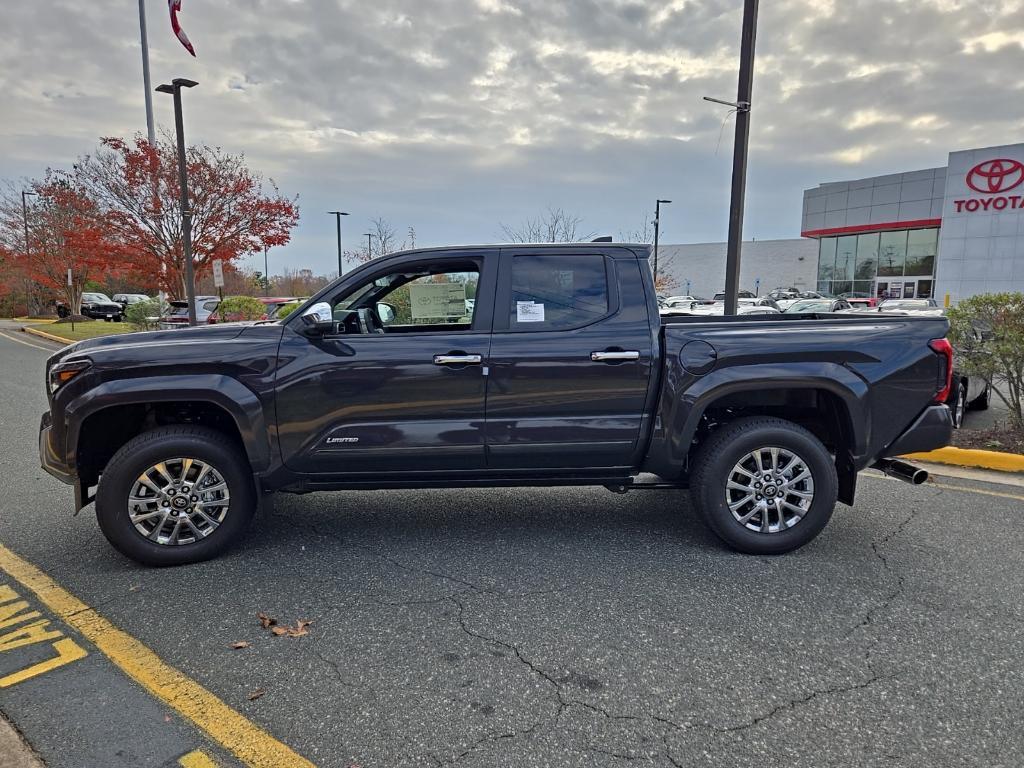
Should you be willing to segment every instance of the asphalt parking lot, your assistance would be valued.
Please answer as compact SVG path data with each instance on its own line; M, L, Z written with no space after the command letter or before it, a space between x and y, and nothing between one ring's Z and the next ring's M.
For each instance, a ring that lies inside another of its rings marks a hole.
M882 477L863 477L856 508L840 506L824 534L801 551L775 559L727 552L694 520L685 494L657 491L618 496L602 490L551 489L402 491L281 496L239 549L214 562L171 570L144 570L107 546L89 509L72 517L71 492L37 467L36 431L45 403L41 368L50 347L3 325L0 329L1 544L272 739L321 766L752 766L1020 766L1024 758L1024 488L948 478L916 488ZM228 748L169 702L128 678L70 617L51 626L86 652L84 657L0 690L0 707L51 766L175 765L200 751L215 765L238 764ZM299 619L312 621L302 637L277 636L259 626L258 612L295 627ZM45 617L48 613L16 577L4 581ZM6 650L0 635L0 666L23 649ZM11 577L11 560L0 557L0 578Z

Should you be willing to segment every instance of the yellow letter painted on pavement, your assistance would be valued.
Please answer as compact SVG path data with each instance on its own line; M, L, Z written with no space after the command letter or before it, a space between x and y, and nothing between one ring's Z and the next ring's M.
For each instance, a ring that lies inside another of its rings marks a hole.
M0 678L0 688L8 687L45 673L85 657L88 653L71 638L64 638L52 644L57 653L56 657L38 663L19 671Z

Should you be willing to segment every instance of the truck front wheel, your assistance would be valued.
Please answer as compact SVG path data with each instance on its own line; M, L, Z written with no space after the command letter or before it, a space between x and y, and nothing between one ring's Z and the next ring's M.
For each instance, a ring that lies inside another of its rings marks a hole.
M138 435L123 446L112 458L102 473L96 500L97 518L102 531L110 543L122 554L145 565L166 566L198 562L218 555L238 539L250 523L256 507L256 496L252 476L242 453L228 437L212 429L190 425L180 425L161 428Z
M808 430L785 420L767 417L748 417L725 425L711 435L696 455L690 480L691 496L699 514L716 535L735 550L752 554L780 554L794 550L814 539L826 525L836 504L838 483L834 461L824 445Z

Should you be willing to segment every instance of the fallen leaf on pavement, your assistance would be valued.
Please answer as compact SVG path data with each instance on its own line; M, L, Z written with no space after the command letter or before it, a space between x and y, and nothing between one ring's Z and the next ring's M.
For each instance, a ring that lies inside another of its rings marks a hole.
M272 633L276 636L281 636L287 634L290 629L282 626L274 626L270 628Z
M271 627L277 624L277 620L273 618L262 612L257 613L257 617L260 622L262 628L266 629Z
M248 695L248 700L251 701L255 700L265 695L266 691L261 688L257 688Z
M242 649L250 647L250 643L247 641L237 641L230 644L231 649Z

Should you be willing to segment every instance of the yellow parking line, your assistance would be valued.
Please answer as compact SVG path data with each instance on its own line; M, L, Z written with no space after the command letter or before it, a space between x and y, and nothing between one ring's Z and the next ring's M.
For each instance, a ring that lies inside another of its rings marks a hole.
M1024 495L1020 495L1002 492L984 490L965 486L951 485L936 482L929 480L926 485L943 489L965 492L1024 501ZM882 475L865 474L860 476L872 479L878 479L893 482L902 482L897 479Z
M179 758L177 762L183 768L217 768L216 763L204 753L200 750L196 750L185 755Z
M44 347L24 341L8 335L4 333L0 332L0 336L2 336L7 339L23 345L31 347L42 351L51 352L56 351L52 349Z
M97 612L63 589L44 573L0 544L0 569L38 596L39 600L92 643L129 677L203 731L213 740L252 768L313 768L313 764L236 711L203 687L163 661L150 649L100 616ZM193 763L191 768L201 768L202 763Z
M944 489L960 491L998 497L1024 501L1024 496L1007 493L985 490L962 486L950 485L939 483L930 483L930 485Z

